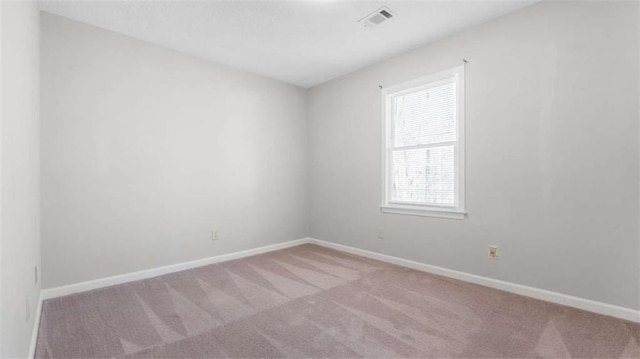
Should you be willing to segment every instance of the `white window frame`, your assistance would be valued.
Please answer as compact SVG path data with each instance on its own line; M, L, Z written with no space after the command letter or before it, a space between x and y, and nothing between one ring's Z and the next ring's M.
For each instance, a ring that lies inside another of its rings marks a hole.
M431 75L383 88L382 93L382 111L383 117L382 136L382 157L383 161L382 172L382 204L380 208L383 213L399 214L459 219L464 219L466 214L465 209L465 180L464 171L465 165L464 156L465 152L464 109L465 100L464 95L464 64ZM407 146L406 149L437 147L448 144L454 146L454 174L455 182L453 206L402 202L391 202L392 184L392 152L395 148L393 144L392 101L394 97L436 86L452 78L456 81L457 97L456 140L454 141L425 145Z

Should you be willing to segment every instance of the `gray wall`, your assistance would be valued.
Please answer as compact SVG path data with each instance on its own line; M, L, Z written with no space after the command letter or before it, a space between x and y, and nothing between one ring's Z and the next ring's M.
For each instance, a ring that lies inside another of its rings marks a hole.
M182 262L304 237L307 233L306 126L306 92L296 87L194 58L157 46L59 17L43 13L41 26L42 48L42 139L43 288L48 288ZM211 241L211 232L219 231L219 241Z
M309 95L310 147L310 235L317 238L457 270L631 308L639 308L638 164L639 76L638 3L561 2L542 3L314 88ZM468 218L463 221L379 213L381 191L381 129L379 84L390 85L459 65L463 57L470 61L466 68L466 180ZM487 259L488 244L498 244L501 257L496 261ZM377 240L378 228L384 228L385 239Z
M0 101L0 240L0 348L0 358L27 357L34 321L34 316L41 288L35 280L34 268L40 264L40 245L39 134L39 14L35 2L15 2L1 1L0 6L0 76L1 80Z

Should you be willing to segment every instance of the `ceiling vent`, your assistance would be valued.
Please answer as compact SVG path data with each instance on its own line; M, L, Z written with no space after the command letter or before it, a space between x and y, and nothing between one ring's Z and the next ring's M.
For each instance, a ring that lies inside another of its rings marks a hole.
M391 10L385 7L383 7L370 14L358 21L368 28L372 28L377 26L386 21L389 20L395 16L391 11Z

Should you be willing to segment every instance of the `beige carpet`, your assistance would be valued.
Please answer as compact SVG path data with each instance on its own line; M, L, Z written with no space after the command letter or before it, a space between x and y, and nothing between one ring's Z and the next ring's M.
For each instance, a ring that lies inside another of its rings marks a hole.
M206 358L228 357L233 358L394 358L398 357L429 358L640 358L640 325L408 269L312 245L304 245L293 248L94 291L48 300L44 303L37 348L37 358L105 358L109 357Z

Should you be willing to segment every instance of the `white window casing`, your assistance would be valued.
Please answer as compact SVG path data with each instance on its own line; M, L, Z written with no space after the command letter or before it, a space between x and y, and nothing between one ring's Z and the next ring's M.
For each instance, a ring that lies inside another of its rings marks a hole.
M382 92L383 126L383 167L382 212L388 213L460 219L465 218L464 151L464 66L458 66L428 76L384 88Z

